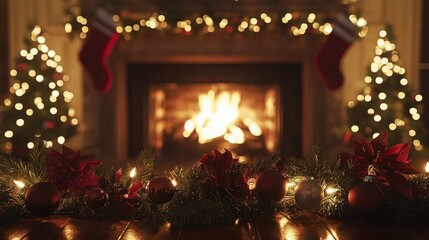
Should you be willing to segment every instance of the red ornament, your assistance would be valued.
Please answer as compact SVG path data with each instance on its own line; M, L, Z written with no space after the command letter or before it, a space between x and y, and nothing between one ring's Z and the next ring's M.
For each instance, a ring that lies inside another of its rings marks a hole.
M40 183L33 184L26 192L24 197L26 206L29 212L35 216L40 217L45 217L49 216L58 208L60 195L58 191L54 185L50 183L46 182L38 182Z
M266 201L272 201L277 202L283 199L286 194L287 189L286 186L286 178L280 173L276 171L270 169L263 172L257 177L255 185L255 190L259 198Z
M309 179L310 180L304 180L298 184L298 185L295 189L294 196L296 204L302 209L308 210L312 210L318 208L320 205L323 199L323 190L321 186L317 181Z
M169 201L173 198L175 192L175 188L171 180L166 177L160 176L155 176L149 183L147 187L147 190L149 198L152 202L159 204L163 204L168 202Z
M364 182L358 184L351 188L348 194L348 201L353 210L359 215L365 217L370 217L374 216L382 209L383 201L383 195L384 195L382 191L375 182L376 178L373 176L367 176Z
M98 188L92 188L86 192L84 198L85 202L89 208L93 209L93 210L102 208L105 204L107 200L108 196L107 195L102 189Z

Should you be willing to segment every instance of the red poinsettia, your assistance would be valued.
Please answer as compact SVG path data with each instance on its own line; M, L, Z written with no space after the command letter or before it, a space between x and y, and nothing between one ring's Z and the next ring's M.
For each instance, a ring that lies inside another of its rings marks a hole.
M115 175L114 185L119 185L115 187L114 186L112 192L111 190L109 194L110 200L109 198L110 203L115 210L117 212L122 215L127 216L131 216L135 215L139 210L134 206L138 201L140 197L139 191L144 187L141 181L136 181L127 189L120 186L120 182L122 178L123 172L122 168L120 168Z
M71 149L63 145L62 148L62 154L54 150L45 158L49 182L54 184L60 192L69 191L76 195L83 195L87 189L98 186L99 178L94 172L96 167L102 163L98 160L86 160L81 158L79 151L75 152Z
M411 147L410 143L402 144L397 144L387 149L387 132L380 135L369 142L362 137L360 142L352 140L355 154L353 155L345 153L341 154L341 160L344 162L352 161L353 165L353 172L357 178L363 179L368 173L369 169L375 174L380 184L385 188L389 188L398 192L409 199L411 198L411 188L408 187L407 180L403 174L414 174L419 173L411 164L411 159L408 155Z
M240 172L234 171L230 171L234 164L238 163L238 159L234 159L231 152L225 149L224 153L214 150L212 154L204 154L199 161L208 175L208 178L202 180L204 184L213 185L222 189L226 189L233 195L238 198L242 198L247 195L248 189L248 185L245 181L243 176Z

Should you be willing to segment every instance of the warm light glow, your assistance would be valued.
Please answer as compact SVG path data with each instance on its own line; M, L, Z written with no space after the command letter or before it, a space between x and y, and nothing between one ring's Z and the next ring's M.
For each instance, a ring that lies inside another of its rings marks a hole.
M4 135L6 138L12 138L13 136L13 131L9 130L5 132Z
M247 182L249 189L249 190L253 190L255 188L256 180L255 178L249 178Z
M241 96L239 92L232 92L224 91L216 96L215 91L211 90L204 94L199 95L199 100L200 112L185 122L183 136L188 138L194 130L198 135L198 143L203 144L209 142L215 138L223 136L225 140L233 144L241 144L245 142L245 138L243 130L235 124L240 118L239 108L239 104L241 100ZM249 119L247 126L251 134L255 136L259 136L262 135L262 131L258 124L250 120Z
M428 161L425 166L425 172L428 173L429 173L429 161Z
M57 142L60 144L64 144L65 142L65 137L61 136L60 136L57 138Z
M17 187L21 189L25 187L25 186L24 182L16 180L13 180L13 181Z
M353 125L351 128L351 131L354 132L358 132L359 131L359 127L357 125Z
M134 167L130 172L129 174L130 178L134 178L136 175L137 174L136 167Z
M418 102L422 101L423 99L422 95L418 94L415 96L415 100Z
M337 188L333 188L335 187L328 186L325 190L325 192L329 195L334 193L338 191L340 190Z
M174 187L176 187L178 183L177 184L177 180L173 179L171 179L171 181Z

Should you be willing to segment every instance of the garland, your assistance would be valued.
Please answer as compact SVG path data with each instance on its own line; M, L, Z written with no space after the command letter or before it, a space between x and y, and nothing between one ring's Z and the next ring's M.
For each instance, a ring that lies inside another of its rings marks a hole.
M174 226L207 225L221 221L233 221L274 213L293 213L297 211L311 211L325 217L375 219L405 223L429 219L429 176L420 174L410 165L411 159L408 158L409 144L397 144L387 149L387 132L368 142L364 139L353 141L355 154L345 153L338 154L337 159L325 159L316 147L306 159L285 158L277 154L262 156L245 163L238 162L227 149L222 153L216 150L212 153L204 154L195 166L189 169L176 167L164 176L153 176L154 154L146 150L140 153L138 159L119 169L104 169L99 160L89 159L63 145L62 153L47 148L40 142L32 151L28 159L24 160L5 154L0 155L0 207L3 223L25 216L29 213L36 216L48 216L53 213L64 213L82 217L105 218L119 217L144 219L155 224L170 223Z

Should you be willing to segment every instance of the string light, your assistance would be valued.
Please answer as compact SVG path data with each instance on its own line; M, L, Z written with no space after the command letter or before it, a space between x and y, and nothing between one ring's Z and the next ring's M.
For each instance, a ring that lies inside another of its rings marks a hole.
M340 190L340 189L329 186L325 189L326 194L330 195L335 193Z
M13 181L15 184L19 189L23 189L25 186L24 182L17 180L13 180Z
M15 94L16 97L22 97L28 92L31 84L48 82L46 86L53 90L49 99L52 103L56 102L60 92L54 88L63 86L65 81L69 81L69 76L61 73L63 69L59 63L62 59L55 51L51 49L45 44L46 40L41 34L41 27L35 26L31 32L31 40L36 45L28 50L24 49L19 52L20 56L28 60L39 59L43 61L41 69L37 69L31 64L24 63L19 65L16 69L11 69L9 73L11 77L17 78L13 82L9 90L11 94ZM25 110L25 114L29 117L34 115L35 111L27 106L27 99L22 99L16 102L13 99L7 98L3 101L5 107L12 107L19 112ZM19 138L20 132L14 128L19 128L24 126L27 120L21 114L16 119L12 119L11 124L13 124L11 129L5 129L3 134L6 139ZM57 105L53 106L49 103L45 102L42 98L49 97L42 94L28 100L33 101L38 110L43 110L46 106L51 115L55 115L60 111ZM45 138L47 147L52 147L54 139L60 144L65 143L65 136L59 136L50 140ZM49 119L44 115L43 128L51 128L55 125L55 121ZM4 143L4 148L10 151L14 147L11 140ZM74 94L65 90L64 97L69 103ZM78 121L74 115L74 109L72 109L73 117L68 125L77 125ZM55 70L54 75L47 75L45 72L46 67ZM25 145L29 149L35 148L35 143L30 141ZM67 123L67 116L61 115L60 118L61 122ZM41 133L29 134L34 137L43 139ZM70 33L72 30L72 24L66 27ZM80 18L81 22L86 24L86 19ZM24 133L28 135L28 131ZM84 27L82 30L86 31ZM24 79L31 78L28 80Z
M233 33L235 28L235 33L242 33L248 31L258 33L263 27L270 30L277 29L285 29L284 25L291 24L292 19L295 23L289 29L291 34L295 36L299 36L309 32L329 35L333 30L333 26L328 22L317 22L316 19L324 19L323 16L319 18L317 17L324 14L309 13L306 17L299 14L286 13L282 14L272 13L261 13L258 17L254 16L230 17L214 18L206 14L202 16L194 16L190 18L179 20L176 22L168 22L166 16L155 12L151 13L142 13L142 19L132 19L122 18L118 15L113 15L112 19L117 25L116 32L125 35L128 40L130 34L148 29L162 31L171 31L174 33L181 33L188 35L195 30L203 34L212 33L215 31L223 31L227 33ZM64 31L67 33L77 32L80 38L85 39L89 29L86 18L82 16L74 16L67 16L68 21L64 26ZM367 20L362 17L359 18L352 14L349 17L354 25L359 29L358 36L362 37L366 36L368 31ZM273 27L268 27L271 25L280 25ZM311 27L314 31L307 31ZM219 25L219 29L214 27Z
M136 167L134 167L130 172L129 174L130 178L134 178L136 175L137 174Z

